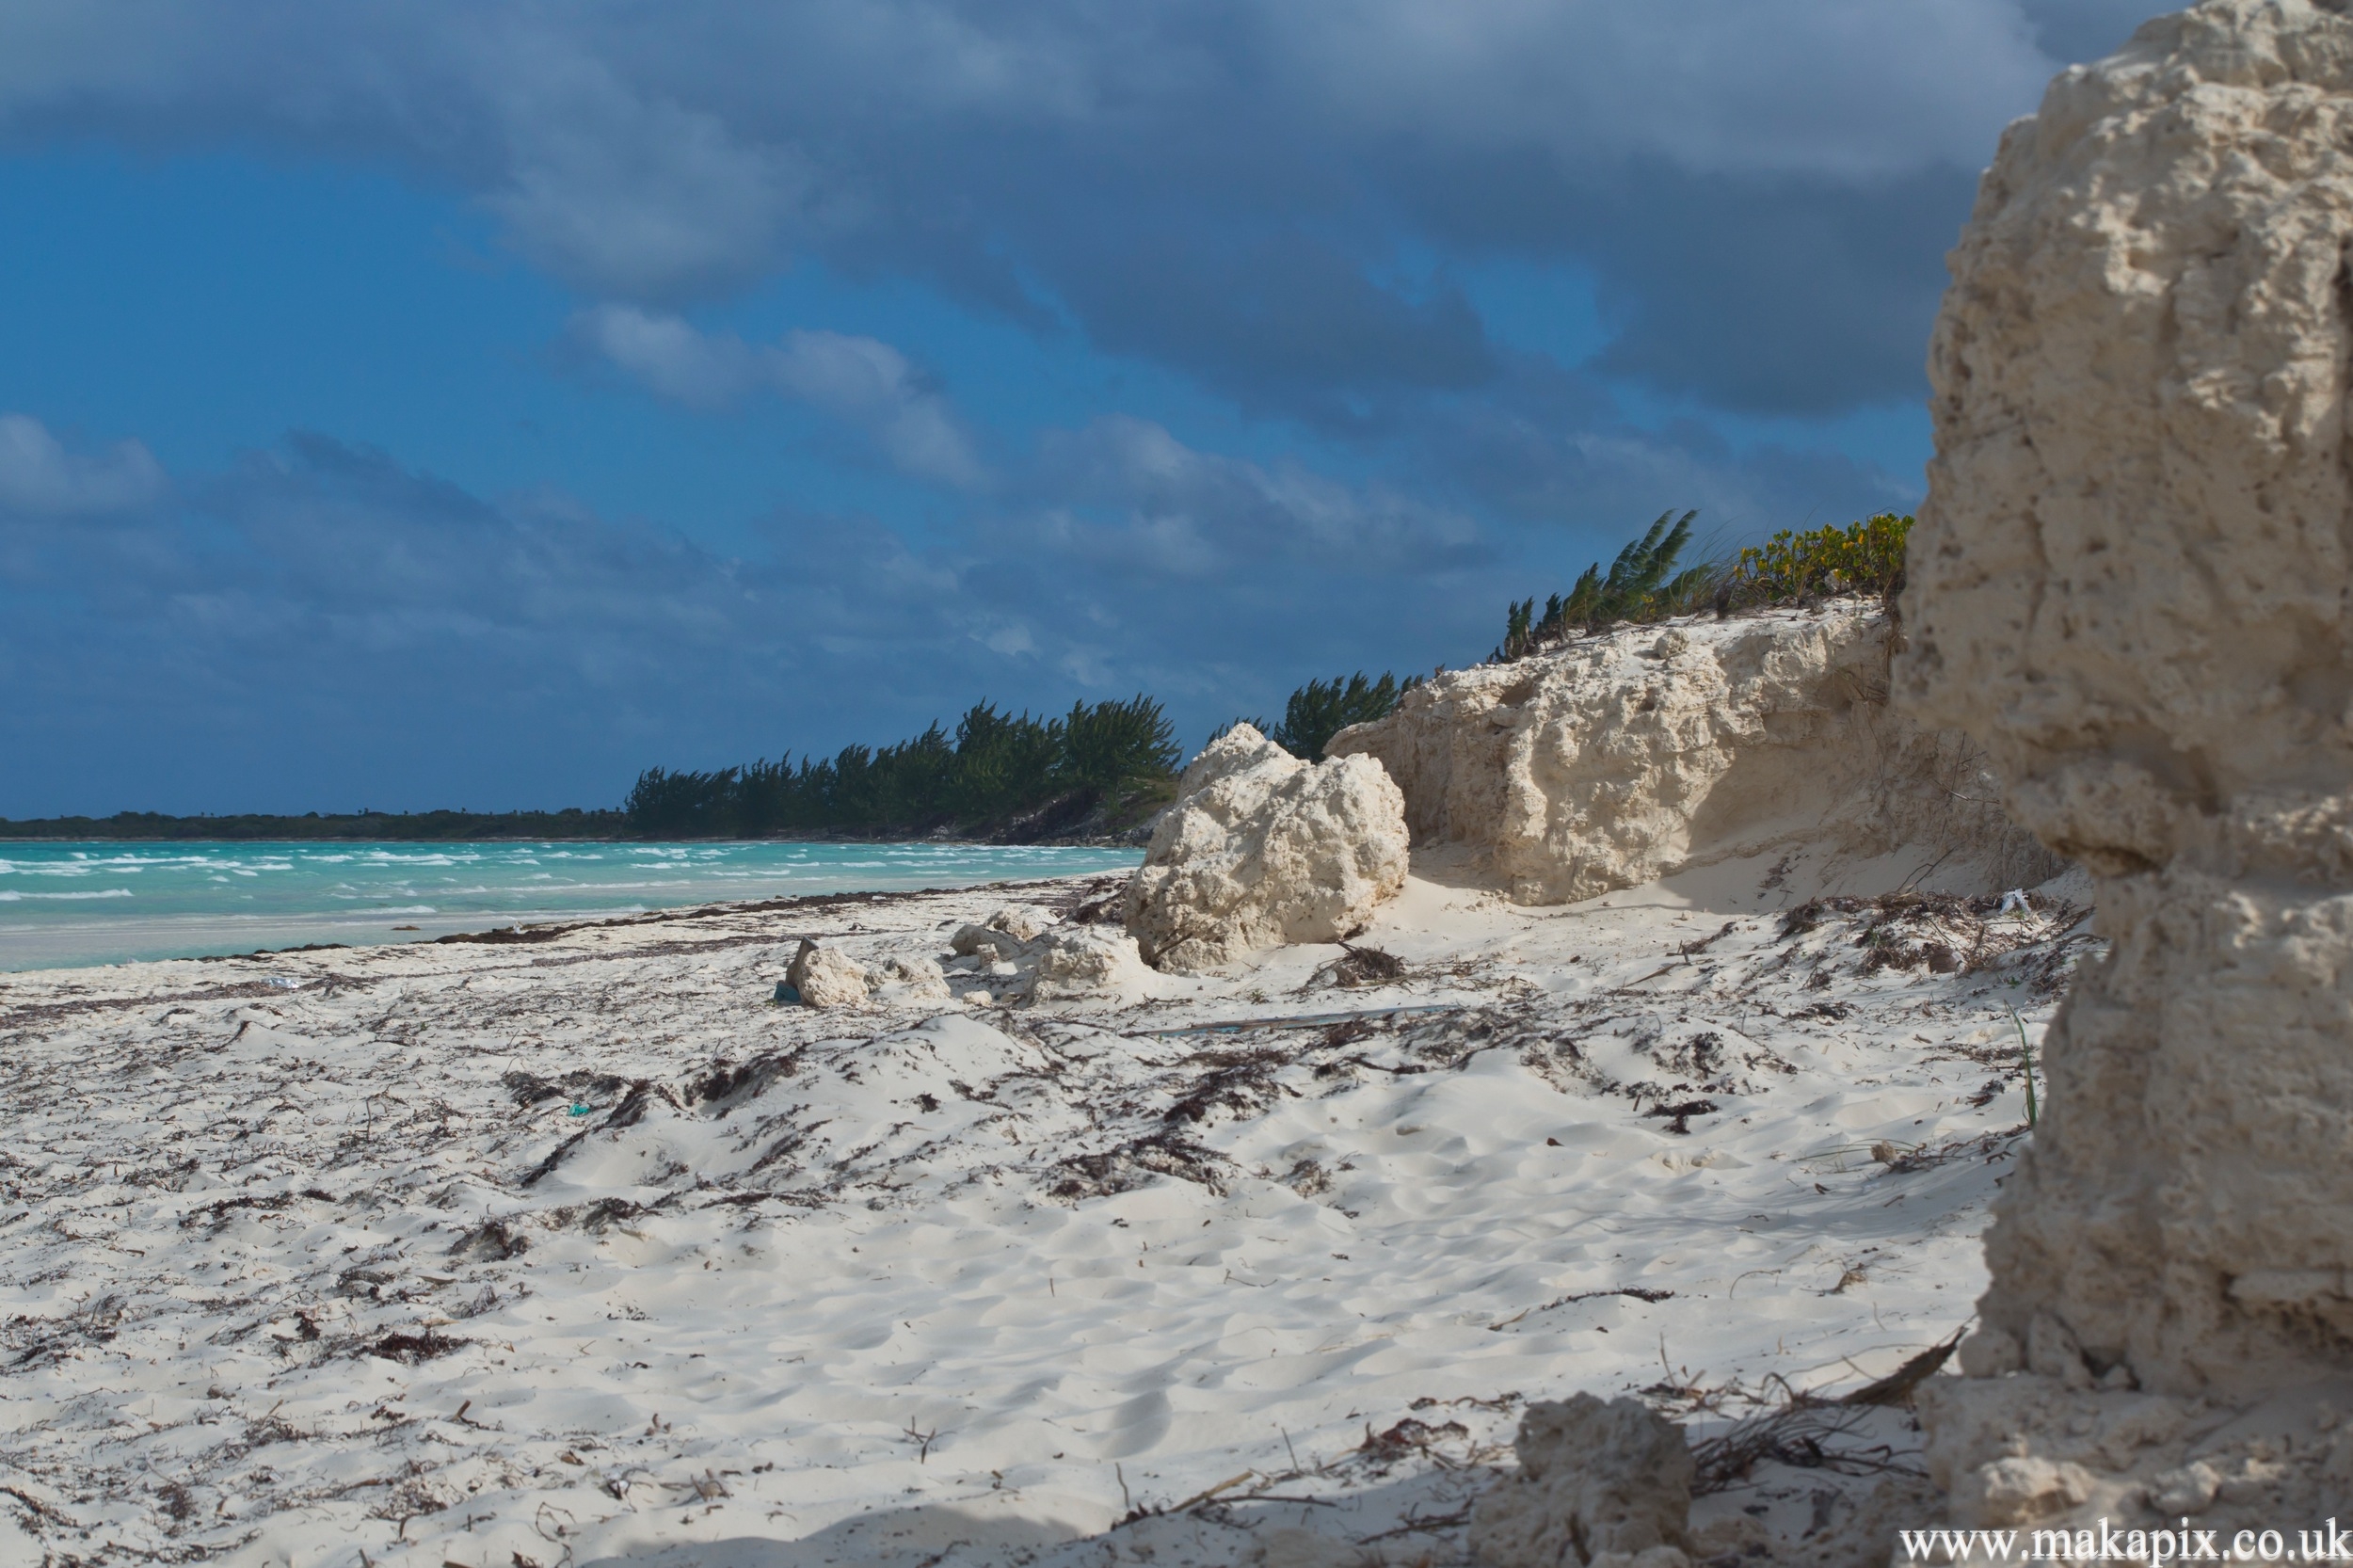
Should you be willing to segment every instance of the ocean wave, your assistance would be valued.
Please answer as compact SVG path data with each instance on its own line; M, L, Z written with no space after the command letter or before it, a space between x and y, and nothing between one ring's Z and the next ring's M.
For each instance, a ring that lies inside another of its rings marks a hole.
M13 890L0 890L0 902L48 901L83 901L135 897L134 892L126 888L95 891L44 892L21 892Z
M307 940L381 941L385 925L413 920L489 924L534 919L579 918L728 901L974 884L1134 864L1137 855L1051 847L769 840L747 842L486 845L344 842L252 845L10 844L0 863L0 931L50 932L37 942L45 961L93 962L228 946L266 930L274 946Z

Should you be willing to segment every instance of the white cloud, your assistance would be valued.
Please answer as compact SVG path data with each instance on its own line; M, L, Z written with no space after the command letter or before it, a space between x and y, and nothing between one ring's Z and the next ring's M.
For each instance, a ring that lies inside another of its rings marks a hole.
M1010 658L1038 652L1038 645L1026 623L1014 622L976 628L971 634L973 639L995 653Z
M898 350L874 339L821 331L794 330L768 354L772 375L780 389L810 405L863 425L896 464L905 472L968 489L983 483L986 475L946 399L931 389Z
M168 479L146 446L136 440L120 441L102 455L88 456L69 452L41 421L21 414L0 414L0 511L53 518L99 516L132 511L152 504L168 491Z
M617 367L639 378L657 396L698 408L716 408L734 405L761 385L766 376L759 354L735 338L708 336L675 315L650 314L631 306L604 305L581 313L573 323L573 332L584 344Z
M581 313L572 329L579 340L664 398L699 408L723 408L765 389L832 416L862 431L898 469L917 477L968 490L984 485L988 476L952 407L895 347L874 339L825 331L793 330L774 345L750 345L731 334L706 334L675 315L649 312L632 306L607 304Z
M1051 432L1044 442L1037 486L1056 500L1033 523L1060 548L1102 558L1128 557L1170 575L1211 579L1254 561L1289 556L1339 575L1415 569L1440 559L1458 559L1480 545L1481 528L1464 513L1417 500L1382 484L1353 485L1319 474L1291 460L1269 465L1191 448L1159 424L1123 414L1099 419L1080 431ZM1119 520L1109 528L1081 520L1081 508Z
M738 140L712 113L641 97L600 69L584 88L570 84L546 101L507 99L497 104L508 152L503 177L482 199L506 224L521 248L560 274L575 276L607 293L650 297L745 280L774 260L813 182L807 160L794 147Z

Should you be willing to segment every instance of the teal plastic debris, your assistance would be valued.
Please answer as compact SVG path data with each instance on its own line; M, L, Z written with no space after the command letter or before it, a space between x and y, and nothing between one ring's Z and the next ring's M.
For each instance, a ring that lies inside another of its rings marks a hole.
M773 1000L776 1004L801 1004L802 999L797 987L789 982L780 981L776 984Z
M568 1114L575 1117L588 1115L594 1112L595 1108L584 1104L573 1103L568 1110Z

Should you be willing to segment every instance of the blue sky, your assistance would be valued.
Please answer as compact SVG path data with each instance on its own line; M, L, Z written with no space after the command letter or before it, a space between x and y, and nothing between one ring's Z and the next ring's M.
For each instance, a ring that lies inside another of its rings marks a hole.
M1038 709L1149 690L1192 742L1316 675L1474 663L1496 642L1506 600L1555 590L1663 509L1691 507L1726 541L1913 504L1928 442L1920 360L1949 248L1996 136L2064 63L2113 48L2145 12L2109 0L1332 1L842 0L623 3L0 0L0 813L606 805L647 765L700 766L894 738L983 698Z

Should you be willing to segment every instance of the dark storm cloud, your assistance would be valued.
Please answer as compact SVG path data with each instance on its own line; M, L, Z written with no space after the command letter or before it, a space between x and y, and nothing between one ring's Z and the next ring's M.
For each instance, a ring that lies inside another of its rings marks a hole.
M1278 234L1241 244L1217 244L1178 225L1125 234L1092 256L1063 253L1064 294L1099 347L1150 359L1187 371L1247 406L1287 407L1329 417L1347 393L1387 386L1452 391L1484 382L1496 369L1480 320L1459 290L1443 287L1422 301L1369 281L1360 264L1337 248L1301 234Z
M1798 174L1739 179L1648 165L1579 180L1531 158L1480 168L1427 170L1412 194L1427 222L1476 243L1524 256L1581 256L1596 271L1600 302L1617 332L1592 368L1741 412L1807 415L1925 394L1924 346L1945 280L1942 257L1957 238L1975 192L1975 173L1940 166L1852 185Z
M496 213L517 249L596 296L656 306L741 287L803 253L857 271L913 277L1036 326L1062 311L1104 346L1165 361L1250 404L1317 413L1369 381L1457 390L1493 374L1493 354L1460 296L1397 277L1400 247L1465 256L1511 232L1545 259L1588 264L1628 326L1611 367L1715 402L1810 412L1885 397L1906 382L1964 184L2003 120L2030 107L2057 49L2121 34L2123 12L2095 0L1697 0L1676 7L1507 0L1353 0L1337 5L824 0L805 5L305 4L25 0L0 19L0 122L19 139L93 135L168 148L236 142L395 160Z
M1622 312L1625 328L1599 359L1597 370L1632 376L1720 407L1754 413L1824 414L1860 403L1916 398L1926 393L1925 344L1944 284L1943 256L1957 239L1975 191L1975 174L1936 167L1858 189L1778 180L1742 184L1722 176L1688 180L1672 202L1617 184L1604 205L1617 219L1586 242L1601 261L1604 303Z

